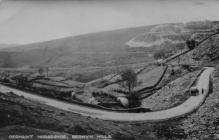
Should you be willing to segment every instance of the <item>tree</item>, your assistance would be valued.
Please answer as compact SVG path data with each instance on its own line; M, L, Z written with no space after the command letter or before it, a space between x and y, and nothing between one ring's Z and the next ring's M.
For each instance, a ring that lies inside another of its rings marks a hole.
M162 50L160 50L156 52L155 52L154 56L154 60L155 58L156 60L165 58L165 52L162 48Z
M129 90L128 91L130 94L134 88L137 84L137 74L133 71L135 70L129 69L127 69L123 71L120 75L123 82L122 81L121 86Z
M186 43L187 47L191 50L195 48L197 44L197 42L193 39L189 40L187 40Z
M135 90L134 92L134 87L135 87L141 83L139 81L138 83L137 77L137 73L133 72L135 71L131 69L127 69L123 71L122 71L120 75L121 77L122 82L120 82L120 86L121 86L126 89L128 90L124 91L126 90L117 90L117 92L123 93L127 94L127 98L129 103L128 104L130 105L127 105L131 108L140 106L141 103L139 99L140 94L136 94Z
M162 48L154 53L154 59L158 60L159 59L165 59L169 57L174 54L174 50L172 46L168 46L170 47L166 47Z
M44 67L42 66L38 68L38 72L40 76L44 76L48 77L49 75L49 67Z
M42 67L41 66L38 70L39 75L42 75L44 71Z

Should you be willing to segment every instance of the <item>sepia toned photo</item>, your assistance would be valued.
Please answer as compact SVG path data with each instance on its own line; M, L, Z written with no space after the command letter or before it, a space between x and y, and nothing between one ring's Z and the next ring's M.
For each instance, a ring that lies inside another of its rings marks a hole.
M0 0L0 140L140 140L219 140L219 0L103 0Z

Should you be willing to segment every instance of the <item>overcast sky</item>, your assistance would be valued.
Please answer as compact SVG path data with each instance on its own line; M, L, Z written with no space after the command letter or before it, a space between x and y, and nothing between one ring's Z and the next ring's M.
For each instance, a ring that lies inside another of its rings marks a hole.
M27 1L29 0L21 1L17 0L13 1L7 0L0 2L0 43L5 43L9 44L13 43L18 44L23 44L54 39L69 36L88 33L91 32L96 32L106 30L111 30L121 28L154 24L163 23L180 22L184 22L202 20L219 20L219 0L166 0L136 0L138 1L130 0L83 0L79 1L47 0L35 0Z

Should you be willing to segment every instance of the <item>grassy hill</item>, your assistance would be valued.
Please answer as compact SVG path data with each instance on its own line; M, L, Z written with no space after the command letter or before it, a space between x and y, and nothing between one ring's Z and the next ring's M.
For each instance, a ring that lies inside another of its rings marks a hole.
M176 23L155 25L123 29L89 34L65 38L43 42L35 43L0 49L0 67L26 67L24 68L33 67L44 67L46 66L50 68L50 73L53 75L63 76L75 80L82 82L87 82L119 70L123 69L123 67L133 67L133 64L148 63L146 62L154 61L153 55L160 50L165 50L165 54L168 56L175 53L185 46L186 39L193 37L197 39L203 38L198 31L202 31L211 30L218 26L218 22L214 21L204 21L202 22ZM205 47L201 47L202 56L195 54L199 49L192 54L187 54L190 55L180 59L189 63L194 60L188 61L188 58L200 59L204 54ZM213 49L216 51L207 50L214 55L214 59L218 59L216 55L219 49ZM206 58L210 57L210 53ZM70 68L67 72L66 68Z
M176 49L176 46L184 46L185 40L190 37L194 33L201 30L208 30L213 28L218 22L203 21L205 22L175 23L177 24L164 24L131 28L109 31L94 33L72 37L64 38L43 42L21 45L15 47L11 47L3 49L0 49L0 57L1 61L0 63L0 67L21 67L25 66L38 67L44 66L55 67L63 67L67 68L74 67L84 67L93 66L97 67L116 66L127 64L132 64L136 63L147 62L153 60L153 53L162 48L172 50Z
M158 25L153 28L148 32L144 32L144 33L134 37L129 41L126 44L131 47L155 47L163 45L165 46L170 45L176 45L182 43L184 43L186 39L187 39L191 36L190 35L198 31L203 31L210 30L214 28L218 25L218 22L206 21L201 21L203 22L198 22L180 23L176 23L164 24Z
M43 42L23 45L18 46L1 50L2 53L7 52L11 60L11 65L15 67L20 67L26 65L37 66L41 66L46 65L56 67L62 67L85 66L94 66L113 65L117 65L117 63L132 63L137 61L133 59L125 60L126 58L139 55L138 52L131 52L127 50L124 43L131 39L132 37L138 35L136 34L142 33L150 29L153 26L148 26L146 27L140 27L124 29L89 34L72 37L65 38ZM7 61L6 57L0 56L1 60ZM2 67L5 65L0 65Z

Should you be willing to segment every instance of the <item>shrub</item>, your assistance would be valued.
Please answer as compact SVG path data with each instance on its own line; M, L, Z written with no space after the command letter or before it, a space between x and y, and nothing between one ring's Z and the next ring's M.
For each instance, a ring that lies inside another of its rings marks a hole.
M173 55L174 51L174 49L170 47L165 47L161 49L154 53L154 59L158 60L159 59L164 59L169 57L169 56Z

